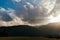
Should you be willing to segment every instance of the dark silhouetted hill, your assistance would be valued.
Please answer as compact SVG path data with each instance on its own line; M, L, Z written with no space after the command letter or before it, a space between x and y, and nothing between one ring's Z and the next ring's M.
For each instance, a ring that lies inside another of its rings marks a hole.
M58 35L59 32L58 31L54 31L54 29L50 27L49 27L46 25L41 26L38 28L33 27L25 25L20 25L18 26L5 27L0 27L0 34L1 38L3 36L22 36L35 37L50 37L48 38L56 37L60 37L59 33Z

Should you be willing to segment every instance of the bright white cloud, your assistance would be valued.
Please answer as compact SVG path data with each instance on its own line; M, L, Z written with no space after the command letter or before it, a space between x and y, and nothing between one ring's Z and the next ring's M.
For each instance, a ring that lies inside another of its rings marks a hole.
M0 7L0 11L6 11L4 8Z
M18 2L22 1L20 0L14 0L12 1Z
M56 0L43 0L42 3L42 4L44 7L45 8L48 10L48 13L52 12L51 11L54 7L56 3Z

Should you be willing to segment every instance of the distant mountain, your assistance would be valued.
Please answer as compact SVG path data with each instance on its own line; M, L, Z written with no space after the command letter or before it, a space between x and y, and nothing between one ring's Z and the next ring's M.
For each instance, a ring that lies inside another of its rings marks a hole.
M60 33L59 35L60 31L57 30L60 30L60 29L56 30L53 29L53 28L46 25L41 26L38 28L33 27L25 25L18 25L20 26L16 26L4 27L0 27L0 36L21 36L34 37L52 37L50 38L55 37L60 37Z

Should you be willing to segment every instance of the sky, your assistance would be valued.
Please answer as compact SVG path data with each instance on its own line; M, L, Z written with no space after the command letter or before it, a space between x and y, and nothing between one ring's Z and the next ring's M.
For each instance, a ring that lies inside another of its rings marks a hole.
M60 15L56 17L54 17L55 14L59 14L59 11L55 5L59 4L58 2L59 2L59 0L56 1L56 0L0 0L0 26L13 26L13 25L30 25L30 26L38 26L39 25L40 26L40 25L45 25L49 23L56 22L58 21L59 22L59 20L60 20L59 17L60 17ZM54 11L58 10L57 12ZM57 18L57 21L56 21L56 18ZM55 13L54 12L55 12ZM57 18L58 17L58 18ZM55 20L55 21L54 21ZM3 24L2 23L3 23ZM2 24L2 25L1 25Z

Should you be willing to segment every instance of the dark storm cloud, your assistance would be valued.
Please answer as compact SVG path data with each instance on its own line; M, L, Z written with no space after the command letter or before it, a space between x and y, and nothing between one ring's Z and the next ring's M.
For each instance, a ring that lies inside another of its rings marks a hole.
M42 8L37 7L36 9L32 4L32 6L30 5L26 5L26 9L25 7L18 8L17 13L16 12L17 16L20 16L24 18L21 20L26 21L30 23L38 23L40 21L41 22L47 19L44 19L47 14L43 14L46 13L46 10Z
M19 7L17 7L17 9L16 9L16 15L23 20L21 20L30 24L41 24L42 25L42 24L46 24L49 23L49 19L48 16L51 16L49 15L48 11L51 10L49 9L49 6L48 6L49 4L46 4L47 6L44 6L45 5L44 3L42 4L38 0L37 3L33 3L36 2L36 0L33 2L33 0L30 1L28 0L28 1L26 0L24 1L24 0L22 0L19 2L20 5ZM53 6L51 6L51 9L53 9L54 4L50 4L53 5ZM46 1L46 3L48 2L49 3L50 1ZM21 2L22 4L20 4ZM21 5L23 5L21 6ZM55 1L54 1L55 2ZM53 3L53 2L52 3Z

